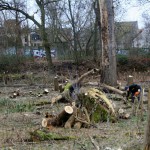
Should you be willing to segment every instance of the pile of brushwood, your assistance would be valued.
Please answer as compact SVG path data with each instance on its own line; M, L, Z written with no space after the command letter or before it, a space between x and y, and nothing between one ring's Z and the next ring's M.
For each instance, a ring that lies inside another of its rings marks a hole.
M73 81L67 81L67 83L64 87L62 92L55 97L51 99L51 105L53 105L59 101L62 100L66 100L69 102L57 116L52 115L48 113L45 114L45 117L42 121L42 125L43 127L51 129L55 126L59 126L67 128L74 128L79 129L82 127L89 127L94 125L94 123L97 123L101 121L107 121L108 117L110 121L114 122L117 120L118 116L117 117L118 112L115 111L114 105L112 101L108 99L104 92L103 93L102 88L104 88L116 92L121 95L122 95L126 94L122 91L113 87L107 85L103 85L100 89L99 86L96 88L88 88L79 86L84 78L90 75L91 74L99 73L99 69L93 69L85 73L80 77L77 79ZM61 87L56 79L58 78L56 77L55 76L54 83L54 89L57 90ZM76 92L77 87L78 88L78 92ZM61 88L60 91L62 91Z
M50 102L51 106L55 105L55 103L60 102L58 101L63 100L68 101L67 105L62 109L63 110L57 114L59 115L54 115L47 112L41 123L43 128L46 130L51 130L55 127L60 127L69 128L80 129L81 127L90 128L91 126L95 127L96 123L106 121L109 119L112 122L116 122L118 118L118 112L123 116L121 117L126 119L130 117L121 110L116 110L112 101L108 99L108 98L102 89L106 88L104 89L110 90L118 94L123 95L126 93L118 89L107 85L97 86L97 88L93 87L88 88L80 86L83 79L91 74L99 73L99 69L92 69L84 74L76 80L72 81L67 80L67 82L64 87L61 85L59 85L58 78L59 77L55 77L54 82L54 89L57 91L61 90L60 91L57 96L52 98ZM41 135L45 135L44 132L35 130L31 135L35 137L40 137L45 138Z

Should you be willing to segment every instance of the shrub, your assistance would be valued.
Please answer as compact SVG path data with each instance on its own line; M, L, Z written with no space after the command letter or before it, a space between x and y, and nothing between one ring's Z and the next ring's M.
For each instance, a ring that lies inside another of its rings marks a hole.
M32 58L23 56L11 55L1 55L0 58L0 71L1 73L5 71L12 72L16 72L14 73L19 72L20 72L23 67L24 67L25 63L29 60L32 60L30 59Z
M128 56L124 55L119 55L121 54L117 55L117 61L119 65L128 65Z
M139 71L147 71L145 70L149 69L150 65L150 59L149 57L145 58L147 57L129 57L125 55L117 55L117 63L119 70L124 71L136 69L134 70Z

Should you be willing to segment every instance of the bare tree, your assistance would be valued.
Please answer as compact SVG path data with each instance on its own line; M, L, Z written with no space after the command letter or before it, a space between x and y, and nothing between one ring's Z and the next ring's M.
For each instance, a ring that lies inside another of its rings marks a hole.
M52 1L42 0L35 0L36 3L38 7L40 14L40 21L41 21L40 23L35 19L33 15L31 15L25 11L21 9L18 7L16 9L15 5L10 2L7 2L3 0L1 0L0 3L0 11L5 10L11 11L15 11L20 13L26 17L28 19L34 22L35 26L36 24L38 28L39 28L41 32L41 36L43 41L43 45L46 51L46 56L48 64L49 73L52 73L53 71L53 65L52 61L51 54L50 50L51 46L48 40L47 31L46 33L45 18L46 20L45 15L45 6L50 3L54 2L56 1L50 0ZM18 2L18 6L20 4L21 6L21 3Z
M72 53L73 51L73 55L76 62L78 62L80 57L78 57L84 53L88 54L90 45L94 41L92 41L94 33L94 22L95 18L94 17L93 4L94 3L89 0L81 0L75 1L67 0L62 0L59 5L59 8L61 12L61 16L58 20L59 26L62 30L65 28L71 29L72 38L71 35L69 38L63 31L63 37L70 42L70 48Z

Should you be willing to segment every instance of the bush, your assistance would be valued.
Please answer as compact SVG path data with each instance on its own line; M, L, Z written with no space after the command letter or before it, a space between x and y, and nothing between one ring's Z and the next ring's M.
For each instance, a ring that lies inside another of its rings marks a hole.
M0 58L0 71L1 73L5 71L16 73L16 72L20 72L21 70L29 59L31 60L31 58L23 56L11 55L1 55Z
M121 54L117 55L117 62L118 64L123 66L124 65L128 65L128 56L124 55L119 55Z
M149 69L150 65L150 59L149 57L145 58L147 57L130 57L123 55L117 55L117 63L119 70L124 71L130 70L134 70L135 69L137 71L147 71L145 70Z

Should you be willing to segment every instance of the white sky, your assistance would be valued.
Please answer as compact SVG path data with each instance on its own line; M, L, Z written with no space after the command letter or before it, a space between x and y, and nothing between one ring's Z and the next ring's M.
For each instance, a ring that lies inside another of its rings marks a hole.
M150 4L140 5L136 2L138 0L131 0L125 3L123 3L123 9L125 9L124 12L120 18L119 21L138 21L138 24L139 28L143 28L144 26L144 19L142 17L142 13L147 12L149 11L149 15L150 13ZM31 12L36 11L36 7L35 0L27 0L28 2L26 3L30 4L29 9L28 7L29 11L29 13L30 11L32 15L33 13Z
M140 5L139 3L135 2L135 0L132 0L132 3L131 1L129 5L128 3L123 5L123 6L126 10L126 12L124 14L122 19L120 20L125 21L138 21L138 24L139 28L143 28L144 26L144 20L142 16L143 13L147 13L150 14L150 2L148 5L148 3L144 5Z

